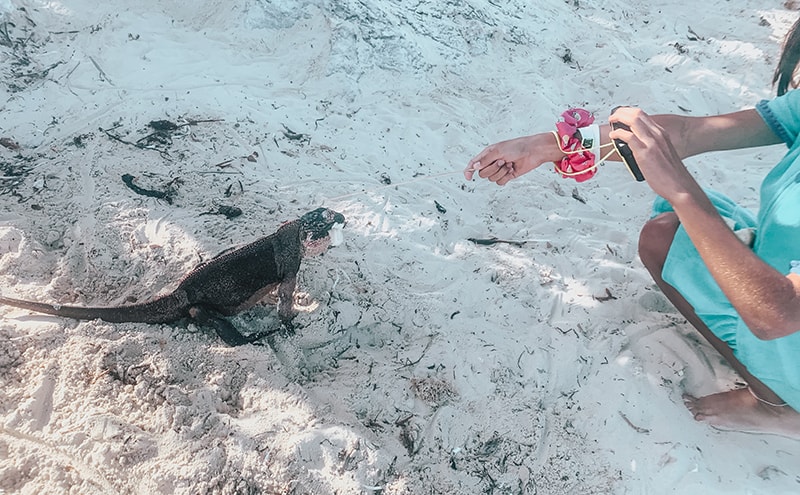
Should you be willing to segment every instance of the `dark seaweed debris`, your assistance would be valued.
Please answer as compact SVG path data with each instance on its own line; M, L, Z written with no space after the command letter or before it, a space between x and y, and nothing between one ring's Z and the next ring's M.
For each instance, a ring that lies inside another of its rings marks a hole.
M526 241L522 241L504 240L494 237L490 238L468 238L467 240L479 245L492 245L502 243L513 245L517 247L524 247Z
M166 191L160 191L142 188L134 184L135 177L129 174L122 175L122 180L126 186L136 193L141 195L165 200L168 204L172 204L174 191L171 187Z
M220 205L216 211L201 213L201 215L208 215L217 214L222 215L229 219L235 218L243 214L243 211L239 208L234 206Z

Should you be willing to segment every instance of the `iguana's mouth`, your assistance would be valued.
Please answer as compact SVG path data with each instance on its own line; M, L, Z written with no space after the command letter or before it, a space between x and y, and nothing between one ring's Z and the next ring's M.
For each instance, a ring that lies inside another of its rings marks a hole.
M318 255L326 251L330 247L340 245L343 241L343 235L342 230L345 224L341 223L335 223L329 230L326 235L317 239L312 239L310 235L303 243L304 247L305 255L309 257Z
M344 223L335 223L331 228L329 232L330 246L333 247L343 244L343 231Z

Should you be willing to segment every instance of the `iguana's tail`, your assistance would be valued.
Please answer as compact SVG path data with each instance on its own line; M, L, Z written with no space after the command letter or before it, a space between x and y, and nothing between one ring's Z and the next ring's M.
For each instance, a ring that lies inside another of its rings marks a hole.
M16 299L0 296L0 304L11 306L41 313L83 320L100 319L109 322L129 322L162 323L171 322L179 319L188 316L187 306L180 296L174 293L146 302L137 304L112 307L88 307L68 306Z

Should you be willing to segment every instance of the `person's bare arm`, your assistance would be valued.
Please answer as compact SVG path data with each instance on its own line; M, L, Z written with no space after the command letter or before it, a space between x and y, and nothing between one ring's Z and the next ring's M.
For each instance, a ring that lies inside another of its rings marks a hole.
M681 159L706 152L737 149L775 144L781 142L754 109L708 117L689 117L669 114L657 115L651 117L669 138ZM470 160L464 171L465 178L470 181L476 172L481 177L502 185L525 174L547 162L556 162L565 156L551 131L500 142L487 147ZM611 129L609 124L600 125L601 144L606 145L610 142L609 133ZM621 158L614 152L608 159L617 161Z
M792 274L785 276L767 264L740 241L725 223L702 191L688 192L672 197L671 203L683 226L715 280L750 330L760 339L772 339L788 335L800 330L800 276Z
M670 140L680 158L686 158L707 152L749 148L777 144L781 142L754 108L727 114L704 117L691 117L668 114L656 115L651 116L652 121L661 127ZM609 139L610 125L601 126L601 137L605 138L603 142Z

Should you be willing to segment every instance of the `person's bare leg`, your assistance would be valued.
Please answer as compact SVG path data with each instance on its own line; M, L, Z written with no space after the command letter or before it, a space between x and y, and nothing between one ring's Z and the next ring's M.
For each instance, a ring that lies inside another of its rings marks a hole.
M800 438L800 413L788 406L778 404L785 404L769 387L752 375L742 363L736 359L730 347L713 333L697 315L692 307L677 290L662 280L661 275L668 251L679 224L678 216L671 212L660 215L645 224L640 235L639 244L640 258L661 290L677 309L726 360L750 387L696 398L688 395L684 396L686 405L696 420L706 422L711 425L720 428L751 432L772 433L796 438Z

